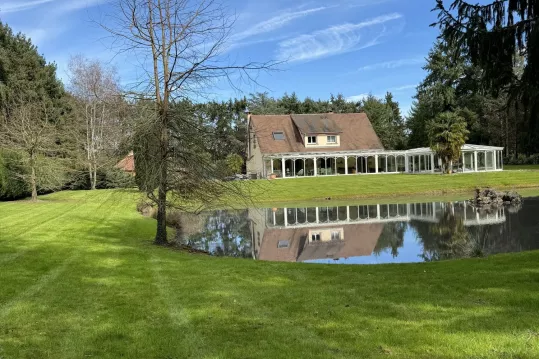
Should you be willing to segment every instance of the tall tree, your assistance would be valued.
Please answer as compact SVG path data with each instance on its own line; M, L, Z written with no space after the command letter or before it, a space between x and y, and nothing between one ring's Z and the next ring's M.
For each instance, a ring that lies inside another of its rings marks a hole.
M51 120L52 109L46 103L41 102L21 105L11 111L11 119L0 128L0 142L10 150L23 154L21 158L23 166L19 166L20 170L15 176L27 183L31 191L31 198L35 203L38 199L38 189L51 190L60 188L66 182L65 169L59 165L59 160L50 160L61 151L58 143L57 128ZM29 168L27 172L24 167Z
M195 194L201 194L193 188L197 181L189 177L175 162L178 158L171 146L172 119L170 109L175 100L198 94L206 87L223 77L230 81L230 74L238 72L250 79L250 72L269 69L274 63L249 63L240 65L224 63L221 55L231 30L233 22L226 9L214 0L203 0L196 2L185 0L116 0L118 10L111 24L104 24L105 29L109 31L119 43L120 48L150 59L149 69L144 69L148 76L145 89L136 91L138 97L149 100L155 105L146 120L150 133L154 135L152 146L138 145L147 153L135 154L135 158L151 160L151 173L147 174L148 181L144 187L149 197L157 203L157 227L155 243L162 245L168 243L166 227L167 196L169 192L181 195L190 189ZM194 154L186 149L179 149L184 157ZM182 174L177 176L177 172L170 173L171 167ZM181 145L182 141L178 139L177 144Z
M69 89L79 102L82 109L81 117L84 147L86 155L86 163L91 189L95 191L97 184L97 178L98 170L104 166L112 166L111 159L115 159L111 154L111 148L121 142L117 109L121 107L120 90L115 69L107 66L95 60L90 60L80 55L71 58L69 63L70 79Z
M524 141L525 152L539 151L539 46L539 29L538 25L539 13L539 0L495 0L485 5L475 4L462 0L455 0L447 7L442 0L437 0L435 11L438 11L439 21L432 26L439 26L442 32L441 36L449 42L454 44L469 54L472 63L482 70L481 82L494 94L502 92L507 92L514 107L521 107L526 118L525 129L527 135ZM521 56L524 60L523 71L519 74L514 71L515 66Z

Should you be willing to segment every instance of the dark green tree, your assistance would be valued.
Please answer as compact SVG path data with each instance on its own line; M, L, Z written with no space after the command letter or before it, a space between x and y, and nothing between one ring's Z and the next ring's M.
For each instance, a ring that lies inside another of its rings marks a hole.
M530 153L539 151L539 45L539 29L538 25L539 11L539 0L495 0L485 5L475 4L462 0L455 0L447 7L442 0L437 0L435 9L438 13L439 21L432 26L440 26L442 39L466 52L473 64L481 69L481 84L494 95L506 92L509 96L509 104L521 110L525 118L523 130L525 134L521 141L524 152ZM514 68L523 57L522 72L516 72Z

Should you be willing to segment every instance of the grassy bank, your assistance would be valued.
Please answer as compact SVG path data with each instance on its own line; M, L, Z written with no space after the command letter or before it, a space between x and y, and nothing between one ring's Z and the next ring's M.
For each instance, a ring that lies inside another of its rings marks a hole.
M493 187L501 189L539 188L539 173L534 171L505 171L501 172L458 174L449 176L436 174L415 175L397 174L353 176L337 176L327 177L282 179L272 181L262 180L250 182L247 185L255 201L259 203L267 203L293 201L318 200L329 197L333 200L344 199L369 198L391 198L401 196L435 196L467 192L471 193L476 187Z
M506 170L511 170L530 171L539 171L539 165L505 165L504 168Z
M0 203L0 358L9 358L365 358L539 358L539 290L538 252L498 256L487 259L424 264L369 266L336 266L271 263L191 255L151 246L155 222L140 216L134 209L135 194L110 191L94 192L66 192L44 197L42 202L35 204L24 202Z

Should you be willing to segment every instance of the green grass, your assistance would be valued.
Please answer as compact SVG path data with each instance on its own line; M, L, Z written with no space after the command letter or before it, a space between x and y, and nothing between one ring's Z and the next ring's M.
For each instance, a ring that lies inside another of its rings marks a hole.
M501 172L477 173L449 175L431 174L417 175L397 174L350 176L342 176L282 179L273 181L261 180L249 182L246 185L251 192L255 203L273 203L277 202L319 200L329 197L333 200L345 199L366 198L386 199L401 196L436 196L466 192L468 196L476 187L493 187L500 189L539 188L539 173L532 171L505 171Z
M343 266L273 263L192 255L150 245L155 228L153 220L141 217L135 210L136 194L101 190L97 192L64 192L45 197L37 205L26 202L0 203L0 358L4 358L363 358L539 358L539 252L504 255L481 259L422 264L367 266Z
M505 165L504 168L506 170L531 170L535 171L539 170L539 165Z

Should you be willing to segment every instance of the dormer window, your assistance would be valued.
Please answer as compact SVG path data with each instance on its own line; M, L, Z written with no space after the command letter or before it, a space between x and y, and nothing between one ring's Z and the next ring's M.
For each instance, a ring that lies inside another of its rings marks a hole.
M280 131L276 131L278 132L273 132L273 136L274 140L285 140L285 137L284 132Z
M336 136L334 135L329 135L331 136L327 136L327 143L330 144L336 144L337 142Z
M315 136L308 136L307 139L307 143L310 144L317 144L317 137Z

